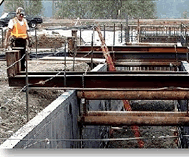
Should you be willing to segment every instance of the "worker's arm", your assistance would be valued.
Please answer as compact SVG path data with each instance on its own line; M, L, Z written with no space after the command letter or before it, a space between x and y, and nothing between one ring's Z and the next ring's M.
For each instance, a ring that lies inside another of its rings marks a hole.
M4 43L4 48L7 48L8 46L9 38L11 34L12 29L8 28L8 31L7 31Z

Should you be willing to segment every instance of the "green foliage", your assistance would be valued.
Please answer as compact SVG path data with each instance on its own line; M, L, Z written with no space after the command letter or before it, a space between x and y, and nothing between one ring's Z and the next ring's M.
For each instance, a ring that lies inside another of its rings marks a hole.
M17 11L15 10L19 7L23 7L25 10L26 14L31 15L40 15L42 12L43 7L42 4L42 0L6 0L4 3L4 12L8 12Z
M106 19L110 19L125 18L126 15L129 15L130 18L156 18L156 3L152 0L59 0L56 4L56 9L55 17L58 18L77 18L77 17L82 18L97 19L95 18Z

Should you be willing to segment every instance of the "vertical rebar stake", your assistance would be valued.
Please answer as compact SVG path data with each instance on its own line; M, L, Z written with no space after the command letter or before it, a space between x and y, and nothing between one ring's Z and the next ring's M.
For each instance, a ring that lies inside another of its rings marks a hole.
M84 97L84 92L85 91L83 89L82 95L83 98L81 99L82 103L83 109L82 117L86 116L87 114L86 99ZM85 83L84 79L85 73L83 73L82 78L82 88L84 89L85 87Z
M64 55L65 56L64 61L64 67L65 65L64 70L64 87L66 87L66 40L65 42Z
M73 64L73 71L75 71L75 63L76 51L76 38L74 36L74 51Z
M3 33L3 28L1 28L2 32L2 49L3 47L3 36L4 38Z
M114 30L113 43L113 47L115 44L115 22L114 24Z
M121 24L121 44L122 42L122 22Z
M188 112L189 108L188 103L188 99L186 100L187 106L187 116L189 116L189 110Z
M91 69L93 69L93 42L94 32L94 28L93 30L92 36L91 47Z
M37 53L37 28L35 26L35 35L36 47L36 60L38 58Z
M28 80L28 53L26 49L26 58L25 56L26 60L25 63L26 61L26 105L27 119L27 123L29 120L29 101L28 96L29 98L29 93Z
M105 39L105 24L104 26L104 41Z
M81 27L80 29L80 46L81 44Z

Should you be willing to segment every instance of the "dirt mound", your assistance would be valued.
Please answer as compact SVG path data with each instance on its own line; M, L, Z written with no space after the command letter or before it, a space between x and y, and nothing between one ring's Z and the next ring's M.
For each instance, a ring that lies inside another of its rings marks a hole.
M48 36L44 34L40 35L37 38L37 47L40 48L58 48L62 47L65 42L66 39L67 38L59 35ZM31 48L36 48L36 40L35 36L32 36L30 39Z

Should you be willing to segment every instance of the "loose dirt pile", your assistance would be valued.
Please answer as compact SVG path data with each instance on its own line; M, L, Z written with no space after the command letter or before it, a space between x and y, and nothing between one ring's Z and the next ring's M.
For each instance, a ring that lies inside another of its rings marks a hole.
M58 48L62 47L65 42L66 38L66 37L58 35L46 36L48 35L43 34L41 36L40 34L37 38L37 48ZM30 39L31 48L36 48L36 40L35 36L32 36Z

